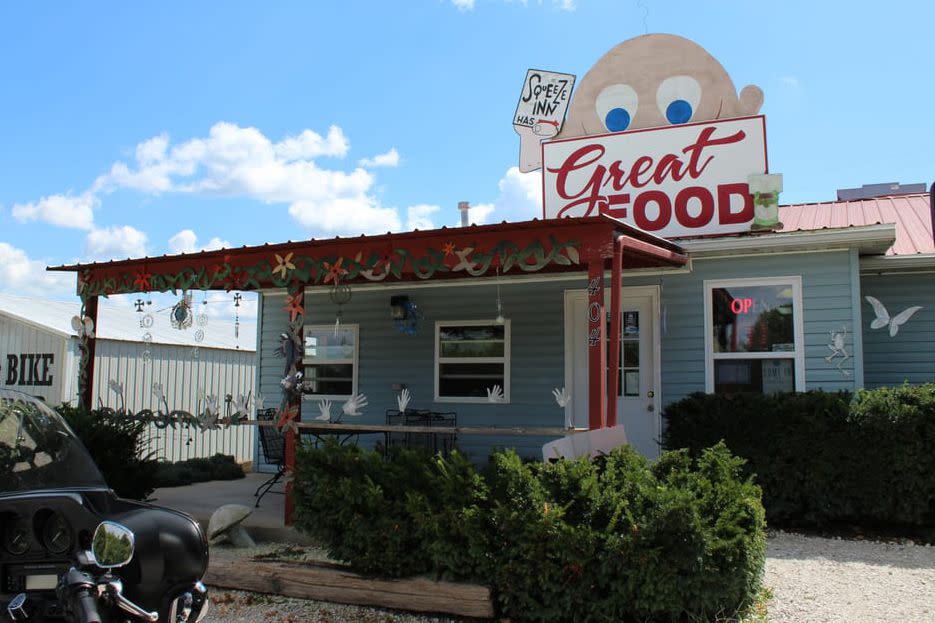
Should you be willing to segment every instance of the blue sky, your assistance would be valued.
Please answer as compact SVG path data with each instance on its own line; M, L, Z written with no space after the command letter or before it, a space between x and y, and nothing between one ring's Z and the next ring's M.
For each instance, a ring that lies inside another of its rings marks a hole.
M0 12L0 291L60 297L73 295L73 282L43 272L47 264L286 240L455 224L460 199L479 206L474 218L514 220L538 216L538 173L524 177L516 171L519 143L510 123L526 70L533 67L583 75L602 54L621 41L648 32L671 32L697 41L724 65L738 89L753 83L763 88L771 171L785 174L784 202L834 199L836 188L888 181L931 183L935 177L932 62L935 57L931 34L935 13L931 3L736 2L425 0L390 2L349 1L337 3L3 3Z

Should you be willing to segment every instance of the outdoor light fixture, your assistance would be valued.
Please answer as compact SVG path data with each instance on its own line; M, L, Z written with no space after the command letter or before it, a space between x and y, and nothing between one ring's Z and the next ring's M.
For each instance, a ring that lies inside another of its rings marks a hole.
M407 316L407 309L409 301L409 297L404 295L400 295L396 296L392 296L390 300L390 304L391 318L395 320L404 320Z

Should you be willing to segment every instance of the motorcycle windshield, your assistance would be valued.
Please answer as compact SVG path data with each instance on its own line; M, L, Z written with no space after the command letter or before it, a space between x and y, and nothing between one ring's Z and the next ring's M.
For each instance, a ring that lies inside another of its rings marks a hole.
M19 392L0 389L0 495L32 490L74 488L106 488L106 484L98 469L82 444L59 414L40 401Z

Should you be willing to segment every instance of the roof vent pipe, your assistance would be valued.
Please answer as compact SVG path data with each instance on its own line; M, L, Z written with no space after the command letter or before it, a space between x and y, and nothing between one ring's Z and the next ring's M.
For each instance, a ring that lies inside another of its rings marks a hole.
M458 203L458 208L461 215L461 219L460 223L462 227L466 227L470 225L469 216L470 204L466 201L462 201Z

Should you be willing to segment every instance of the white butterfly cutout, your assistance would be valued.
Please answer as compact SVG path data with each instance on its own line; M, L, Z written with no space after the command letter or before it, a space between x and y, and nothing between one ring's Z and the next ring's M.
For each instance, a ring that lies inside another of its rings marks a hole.
M71 320L71 328L75 331L79 338L94 338L95 336L93 320L89 317L74 316Z
M913 306L906 309L891 318L884 304L874 297L865 295L865 299L872 305L876 317L871 323L871 329L878 329L889 325L889 333L890 337L894 337L898 334L899 327L906 323L915 313L922 309L922 306Z

